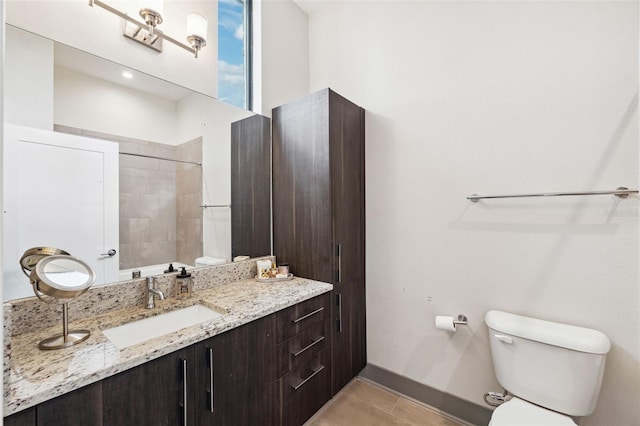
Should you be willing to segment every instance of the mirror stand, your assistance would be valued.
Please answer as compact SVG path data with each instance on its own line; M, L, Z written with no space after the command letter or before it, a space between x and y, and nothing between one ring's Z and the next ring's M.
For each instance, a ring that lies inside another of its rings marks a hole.
M95 281L95 271L85 262L71 256L65 251L49 247L36 247L26 251L20 260L20 264L25 274L29 273L30 282L37 297L43 302L52 303L54 299L61 301L63 309L63 333L43 340L37 346L42 350L50 350L66 348L84 341L90 336L90 330L78 330L68 331L68 302L86 292ZM45 294L50 299L44 299Z
M69 347L86 340L90 335L90 330L76 330L68 331L68 304L66 301L63 305L63 331L61 335L57 335L43 340L39 343L38 347L43 350L51 350Z

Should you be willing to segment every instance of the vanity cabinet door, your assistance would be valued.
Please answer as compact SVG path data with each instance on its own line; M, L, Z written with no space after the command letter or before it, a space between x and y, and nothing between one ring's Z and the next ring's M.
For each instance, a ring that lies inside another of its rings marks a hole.
M99 382L76 390L40 404L36 408L36 417L38 426L71 426L102 425L102 387L101 382Z
M195 425L195 411L194 396L195 368L193 361L193 347L189 347L182 350L169 354L103 380L103 425L133 425L140 426L147 425L151 426L162 425Z
M4 426L36 426L36 408L34 407L29 408L4 418L3 421Z
M206 341L194 345L196 362L198 366L196 388L197 426L212 425L267 425L274 424L274 393L273 382L275 378L275 322L274 315L270 315L214 337Z

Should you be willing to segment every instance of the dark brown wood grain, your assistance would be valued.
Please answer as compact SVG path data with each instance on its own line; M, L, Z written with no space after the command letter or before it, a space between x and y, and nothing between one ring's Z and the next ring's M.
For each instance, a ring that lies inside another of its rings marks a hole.
M332 318L332 390L334 394L353 378L366 364L365 259L365 149L364 110L328 88L277 108L273 110L274 253L279 261L288 263L292 273L307 278L333 283L335 293L331 302ZM341 301L340 306L336 303L338 296Z
M98 426L103 424L102 413L102 401L103 397L102 386L100 382L73 391L51 400L39 404L36 408L37 426L77 426L94 425Z
M245 255L253 257L257 257L271 254L271 131L269 118L255 115L231 124L231 200L232 256Z
M292 426L301 425L317 411L330 399L331 363L330 348L326 348L317 354L311 359L278 380L278 390L280 397L280 425ZM303 384L301 383L321 367L325 367ZM297 390L293 388L299 386Z
M279 377L307 361L320 351L331 344L331 332L330 328L331 324L330 318L327 317L324 321L315 324L304 330L278 345L277 350L277 368L276 375Z
M12 415L5 417L3 423L6 426L36 426L36 407L31 407L26 409Z
M279 262L290 264L290 272L298 276L328 282L332 282L332 261L331 182L329 156L329 104L328 89L273 109L273 146L274 252Z
M196 383L197 425L243 425L274 424L276 421L274 388L276 359L275 346L275 315L270 315L195 345L195 357L197 366ZM212 349L214 376L214 404L212 413L209 398L210 381L209 353Z
M325 320L330 318L330 293L326 293L321 295L299 303L276 313L276 342L279 343L289 338L315 324L321 323Z
M103 419L104 425L183 425L182 395L183 391L182 360L187 360L188 424L194 424L195 414L195 405L188 402L194 400L193 391L194 366L193 361L193 348L189 347L179 351L169 354L103 380Z

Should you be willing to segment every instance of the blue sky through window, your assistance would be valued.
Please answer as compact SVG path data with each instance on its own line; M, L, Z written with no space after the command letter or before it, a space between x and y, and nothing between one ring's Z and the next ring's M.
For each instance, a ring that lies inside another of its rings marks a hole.
M244 108L246 107L245 96L244 44L244 20L245 6L243 0L219 0L218 5L218 98L223 101Z

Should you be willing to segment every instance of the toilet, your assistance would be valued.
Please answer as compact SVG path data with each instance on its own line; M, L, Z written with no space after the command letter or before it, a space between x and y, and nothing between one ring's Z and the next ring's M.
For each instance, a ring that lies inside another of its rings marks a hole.
M210 266L219 265L227 263L226 259L217 257L207 256L202 256L204 257L200 257L195 260L195 267L203 267Z
M496 377L501 386L511 394L512 398L494 409L489 426L576 426L573 418L589 415L594 411L602 382L606 355L610 348L610 341L603 333L591 329L536 319L499 311L492 310L485 315L485 322L488 327L491 351Z

